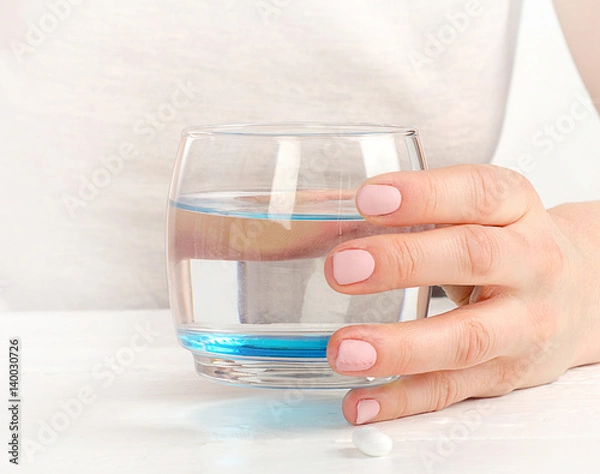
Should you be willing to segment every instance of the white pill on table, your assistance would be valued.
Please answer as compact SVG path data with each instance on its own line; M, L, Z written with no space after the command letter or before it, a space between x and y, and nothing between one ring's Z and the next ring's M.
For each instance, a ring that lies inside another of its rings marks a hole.
M353 431L352 440L357 449L358 449L363 453L370 456L382 456L387 454L391 451L393 443L391 438L374 427L368 426L370 427L361 427Z

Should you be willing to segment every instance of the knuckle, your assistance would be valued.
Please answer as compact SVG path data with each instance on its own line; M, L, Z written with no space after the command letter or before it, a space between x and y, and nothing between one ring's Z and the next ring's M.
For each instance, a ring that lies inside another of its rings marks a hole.
M432 397L430 406L433 411L439 411L461 400L461 391L457 380L448 372L438 372L430 374L430 376Z
M528 370L525 364L518 361L513 361L506 364L500 364L498 368L498 383L493 394L498 396L507 394L520 387L521 387L524 376L524 372Z
M566 258L562 250L556 248L556 251L551 252L549 258L543 259L543 263L541 269L542 275L553 284L557 284L564 279L566 263Z
M393 240L393 244L389 256L395 267L396 281L396 287L403 287L408 282L414 281L418 275L419 271L419 262L422 261L422 250L416 242L409 243L404 239L399 236Z
M512 181L510 188L518 191L518 194L524 202L520 218L524 216L532 209L538 207L543 209L543 205L532 183L524 176L519 173L513 171L509 171ZM515 219L515 221L519 219Z
M501 202L505 201L508 197L517 195L521 198L526 200L526 206L524 206L524 213L532 207L538 201L537 194L533 186L528 179L519 173L508 169L493 165L477 165L471 167L469 189L472 209L469 212L478 219L486 218L497 209Z
M530 326L533 348L538 347L543 347L552 341L561 331L557 309L547 303L545 304L539 304L537 308L529 311Z
M471 201L472 211L476 215L476 219L489 215L496 206L496 202L502 197L504 186L499 186L498 174L495 167L488 165L481 165L479 166L473 166L469 174L470 180L469 186L470 190Z
M462 245L466 252L466 269L471 276L482 277L488 276L494 272L498 266L500 261L500 252L501 246L497 235L492 229L481 226L472 225L462 226Z
M498 187L504 190L502 197L503 200L509 194L513 197L517 196L522 204L521 208L522 212L520 216L515 216L514 221L518 220L525 215L528 211L537 206L543 209L544 207L535 188L531 182L522 174L512 170L500 167L495 167L502 171L499 181Z
M389 370L385 371L389 374L400 375L410 372L410 368L415 367L414 360L414 354L416 353L416 349L410 339L411 338L404 338L403 343L398 345L390 358L390 363Z
M458 344L454 363L456 367L470 367L487 359L493 350L495 343L495 339L493 333L481 320L474 315L463 320L458 326Z
M534 187L530 181L523 175L517 172L510 170L506 170L508 178L512 181L512 187L523 191L525 195L536 196L537 194Z
M440 197L438 188L439 182L432 178L430 174L424 172L421 176L425 178L422 183L422 188L419 195L427 197L423 201L423 215L428 216L434 216L439 215L440 207Z
M536 246L536 251L534 254L537 258L537 272L536 277L544 280L552 285L560 284L563 279L567 265L567 258L564 251L556 240L551 236L547 236L542 242L538 242Z
M523 191L523 195L532 197L538 195L534 187L530 181L522 174L512 170L502 168L505 174L505 180L507 184L511 189L515 189Z

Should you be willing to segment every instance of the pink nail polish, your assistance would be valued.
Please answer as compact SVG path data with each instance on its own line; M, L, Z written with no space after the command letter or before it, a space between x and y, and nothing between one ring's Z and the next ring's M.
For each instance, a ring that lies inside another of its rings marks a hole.
M363 281L369 278L373 273L375 266L375 262L371 254L364 250L354 249L356 250L345 250L335 253L333 257L333 276L337 283L341 285L346 285Z
M336 361L336 368L338 371L345 372L363 371L372 367L375 363L377 359L377 354L375 348L369 343L364 341L348 339L341 342L338 351Z
M397 210L400 206L402 197L397 188L389 185L367 185L361 188L357 196L357 206L362 214L370 216L379 216L389 214Z
M362 424L368 422L372 420L379 414L380 410L380 404L376 400L372 399L365 399L358 401L356 409L357 413L356 420L356 424Z

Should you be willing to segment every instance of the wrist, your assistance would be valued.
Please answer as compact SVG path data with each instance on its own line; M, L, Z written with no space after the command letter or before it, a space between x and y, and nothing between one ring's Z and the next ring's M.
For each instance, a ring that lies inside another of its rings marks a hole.
M548 211L559 230L563 240L569 248L567 254L571 269L569 278L571 282L570 286L574 293L570 310L575 311L581 314L573 314L573 318L578 322L578 331L580 335L580 343L575 351L572 367L600 362L600 202L564 204Z

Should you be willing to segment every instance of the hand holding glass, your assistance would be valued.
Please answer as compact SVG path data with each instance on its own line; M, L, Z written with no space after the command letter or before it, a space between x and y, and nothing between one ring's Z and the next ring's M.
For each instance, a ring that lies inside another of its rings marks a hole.
M280 123L267 124L227 125L188 129L184 132L175 167L170 192L167 237L170 300L181 344L192 352L199 374L224 382L272 387L321 388L346 388L381 383L390 380L341 376L332 371L326 360L327 341L334 331L348 324L389 323L426 317L429 288L400 289L372 295L341 295L329 287L323 273L324 260L330 250L342 242L379 233L414 231L418 228L381 228L365 222L355 208L354 193L365 179L378 174L403 170L424 170L426 166L417 131L401 127L366 124L342 124Z

